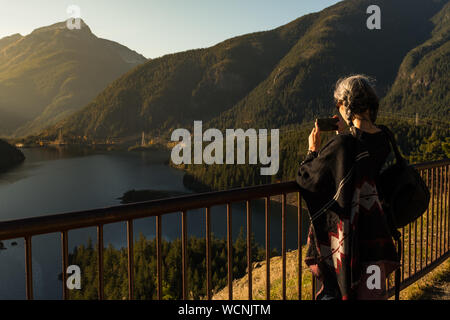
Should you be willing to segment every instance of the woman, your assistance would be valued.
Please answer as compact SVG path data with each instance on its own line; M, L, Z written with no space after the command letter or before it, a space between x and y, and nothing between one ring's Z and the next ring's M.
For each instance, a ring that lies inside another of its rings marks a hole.
M300 165L296 179L308 207L311 223L306 261L319 283L316 294L316 299L386 299L386 277L399 266L397 255L391 234L391 229L379 198L376 186L378 175L390 151L389 142L380 126L375 125L379 104L377 96L367 77L362 75L356 75L339 80L336 85L334 96L339 115L334 116L339 118L337 135L321 147L320 142L320 131L316 123L309 137L309 150L306 158ZM350 127L350 133L344 134L345 123Z

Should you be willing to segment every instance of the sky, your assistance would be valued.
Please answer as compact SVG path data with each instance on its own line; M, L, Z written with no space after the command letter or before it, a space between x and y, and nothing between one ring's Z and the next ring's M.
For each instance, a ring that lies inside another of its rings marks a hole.
M24 35L31 33L34 29L67 20L70 16L66 10L71 4L80 7L81 17L96 36L118 42L142 54L148 58L155 58L163 55L192 49L209 47L227 39L244 34L276 28L306 14L319 11L340 1L337 0L131 0L125 1L107 0L0 0L0 38L17 33Z

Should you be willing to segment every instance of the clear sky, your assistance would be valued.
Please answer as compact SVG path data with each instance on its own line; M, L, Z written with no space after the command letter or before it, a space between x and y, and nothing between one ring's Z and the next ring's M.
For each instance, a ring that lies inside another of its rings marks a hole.
M154 58L167 54L197 48L209 47L229 38L248 33L273 29L306 14L319 11L340 1L336 0L130 0L126 1L110 0L0 0L0 38L16 33L26 35L37 28L66 20L69 16L66 11L69 5L77 5L81 10L81 16L96 36L118 42L142 54L148 58Z

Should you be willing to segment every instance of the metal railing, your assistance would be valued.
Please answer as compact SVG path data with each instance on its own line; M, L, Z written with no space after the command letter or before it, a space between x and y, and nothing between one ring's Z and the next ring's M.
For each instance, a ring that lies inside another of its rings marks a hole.
M420 174L429 188L431 193L431 197L428 209L421 217L401 229L401 242L396 244L401 252L401 269L397 271L398 282L400 290L405 288L412 284L431 271L450 256L450 236L449 209L450 194L449 187L449 169L450 159L440 161L432 162L415 165ZM395 294L398 300L398 290L396 293L392 285L392 278L387 284L390 296Z
M181 239L182 257L182 299L188 299L187 266L187 236L188 210L205 208L206 230L206 291L205 298L211 299L213 289L211 283L211 207L225 204L227 209L227 276L228 298L233 300L232 229L232 202L246 202L247 236L248 300L252 300L252 249L251 242L252 214L250 204L252 200L265 199L265 221L266 299L270 300L271 287L270 280L270 202L271 196L281 196L281 259L282 263L281 278L282 299L286 299L286 194L296 193L297 206L298 236L297 240L298 258L296 262L298 271L297 292L298 299L302 298L302 200L297 184L293 182L288 182L235 189L224 191L196 194L119 206L114 207L0 222L0 240L25 238L25 263L26 295L27 299L33 299L32 256L31 240L33 236L58 232L61 234L63 299L68 299L68 292L65 285L68 262L68 230L92 227L97 227L97 241L98 299L104 299L103 250L103 225L119 222L127 222L128 288L129 299L134 299L134 251L133 220L156 216L156 262L157 299L162 299L162 259L161 255L162 233L162 216L169 213L181 212L182 235ZM450 159L415 165L430 188L432 196L429 208L423 216L402 230L402 251L400 288L405 288L433 269L449 256L449 241L450 228L448 212L449 200L449 171ZM387 282L389 294L394 295L392 281ZM315 281L312 281L311 290L315 293Z

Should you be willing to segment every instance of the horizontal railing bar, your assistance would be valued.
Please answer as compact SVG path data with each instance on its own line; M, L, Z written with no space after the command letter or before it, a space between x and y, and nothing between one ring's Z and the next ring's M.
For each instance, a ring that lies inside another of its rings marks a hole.
M284 193L297 192L298 186L295 181L281 183L261 185L257 186L196 194L130 204L111 207L51 215L15 220L0 222L0 240L4 240L18 238L30 235L37 235L89 227L124 221L156 216L158 215L208 207L216 205L224 205L226 201L230 203L266 197L269 195L276 195Z
M441 160L425 162L417 164L413 164L413 167L419 170L434 168L449 164L450 163L450 159L444 159L442 160Z

